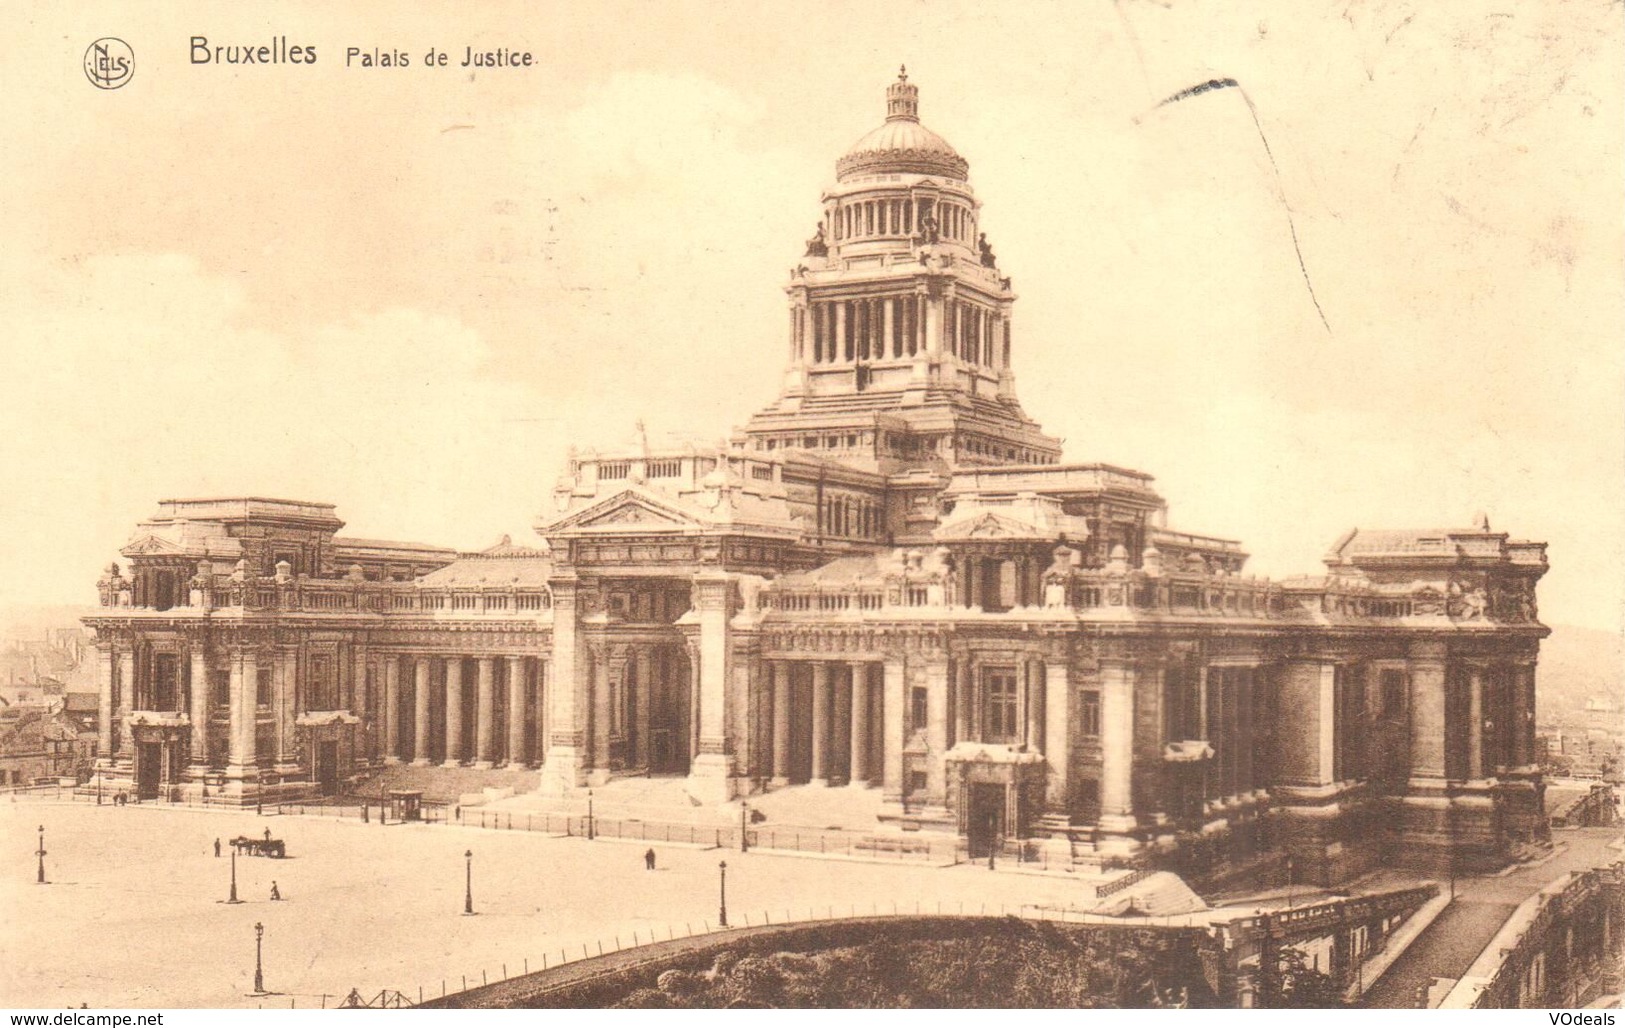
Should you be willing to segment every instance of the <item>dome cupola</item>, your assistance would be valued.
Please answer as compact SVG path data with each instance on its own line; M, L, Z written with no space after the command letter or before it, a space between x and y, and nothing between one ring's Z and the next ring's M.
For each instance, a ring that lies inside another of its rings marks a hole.
M861 138L836 162L837 180L843 182L860 176L880 174L918 174L964 180L968 177L968 162L958 154L946 140L920 123L918 116L918 87L908 81L905 67L887 90L887 116L884 123Z

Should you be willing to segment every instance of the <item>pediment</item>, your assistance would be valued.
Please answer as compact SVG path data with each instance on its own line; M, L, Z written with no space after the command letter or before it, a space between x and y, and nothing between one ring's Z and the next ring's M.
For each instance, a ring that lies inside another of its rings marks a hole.
M943 525L935 534L938 539L970 539L1033 538L1043 534L1036 527L1026 522L989 512L980 514Z
M152 534L148 534L127 544L120 552L127 557L170 555L182 555L186 552L184 548L171 541Z
M546 534L574 531L629 531L687 529L701 526L701 521L672 503L638 490L627 489L612 496L596 501L579 510L568 514L541 529Z

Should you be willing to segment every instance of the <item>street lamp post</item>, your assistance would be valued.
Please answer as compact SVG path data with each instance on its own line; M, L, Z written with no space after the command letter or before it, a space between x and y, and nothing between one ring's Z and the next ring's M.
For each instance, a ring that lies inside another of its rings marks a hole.
M728 927L726 900L726 861L719 861L719 881L720 895L719 914L719 926Z
M42 824L39 828L39 842L37 850L38 863L37 876L37 884L46 884L45 870L44 866L43 859L47 852L44 846L44 827Z
M237 847L233 844L230 869L231 874L229 898L226 902L232 904L236 904L240 902L237 891L237 883L235 871L237 852Z
M256 963L254 979L254 992L261 995L265 992L263 980L262 949L262 942L264 931L264 925L257 921L255 925L256 941Z
M741 829L740 852L743 853L748 852L748 820L749 810L748 803L741 801Z
M468 849L465 853L466 870L465 877L465 903L464 916L473 915L471 876L472 860L472 851Z
M97 784L96 799L97 805L102 805L103 801L102 784L102 769L98 766L96 774L96 786Z
M593 791L589 788L588 795L588 802L587 823L586 827L588 840L592 841L595 837L594 800Z

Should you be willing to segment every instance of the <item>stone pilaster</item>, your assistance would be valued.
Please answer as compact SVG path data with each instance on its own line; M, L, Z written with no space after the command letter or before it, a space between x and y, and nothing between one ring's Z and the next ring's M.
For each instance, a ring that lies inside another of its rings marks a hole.
M190 659L189 718L190 722L189 775L194 778L202 774L208 765L209 687L207 653L204 639L194 637L190 643Z
M1045 731L1042 743L1048 771L1045 799L1048 809L1055 812L1069 812L1070 720L1070 681L1068 665L1062 660L1052 659L1043 664L1045 699Z
M900 659L889 659L884 662L882 704L883 799L890 803L901 803L904 793L903 757L905 698L905 663Z
M114 696L114 675L115 659L110 642L102 641L97 643L98 721L97 764L102 767L110 766L113 754L113 725L115 705Z
M927 804L940 807L946 804L946 757L948 732L947 703L949 684L949 666L945 658L928 662L925 668L927 694Z

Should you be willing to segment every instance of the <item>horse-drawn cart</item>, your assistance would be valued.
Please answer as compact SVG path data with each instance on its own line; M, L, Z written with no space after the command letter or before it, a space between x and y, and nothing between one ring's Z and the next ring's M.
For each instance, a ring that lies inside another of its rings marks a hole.
M285 841L267 837L263 839L241 836L231 839L231 845L236 849L238 853L247 856L263 856L280 859L286 857Z

